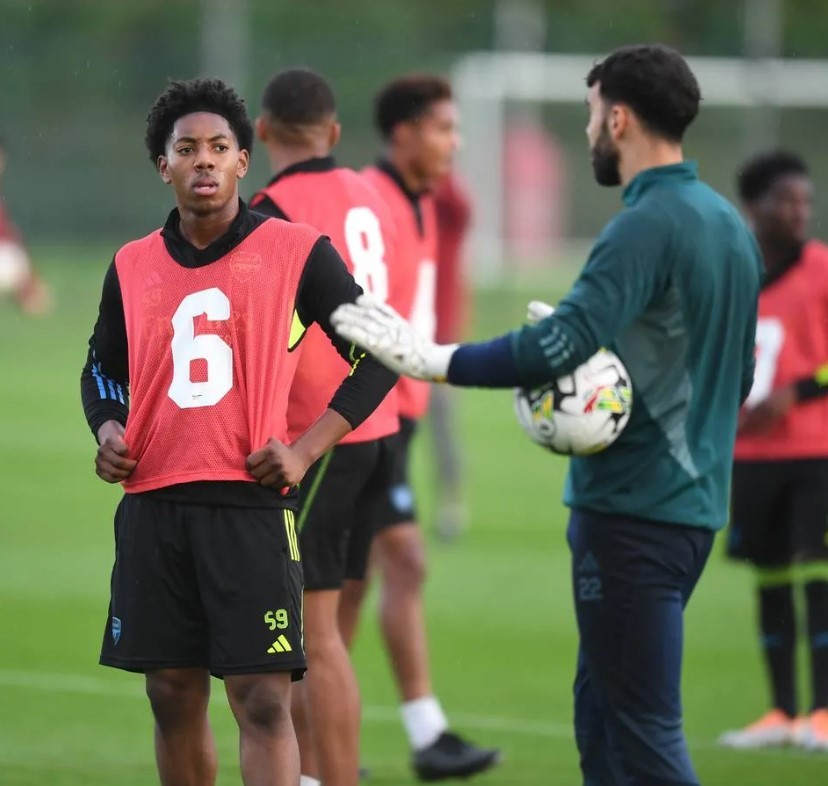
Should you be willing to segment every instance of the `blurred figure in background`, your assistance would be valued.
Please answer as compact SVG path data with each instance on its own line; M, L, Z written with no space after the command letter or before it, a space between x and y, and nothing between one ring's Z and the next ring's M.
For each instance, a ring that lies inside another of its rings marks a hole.
M378 408L357 428L310 468L299 490L298 530L304 577L304 643L309 672L293 693L293 716L300 747L302 786L354 786L358 782L360 709L359 688L338 623L340 591L345 578L363 581L375 525L372 512L383 503L399 425L397 395L393 389ZM309 69L293 68L273 76L264 91L256 130L267 151L274 177L250 202L255 211L296 223L309 224L329 237L362 290L382 299L395 299L394 221L383 199L361 174L337 165L332 154L341 132L333 89L325 78ZM350 367L333 349L320 327L310 326L298 350L299 359L287 410L289 436L302 433L325 409Z
M472 218L472 205L465 185L455 172L451 172L433 192L437 229L436 322L436 342L445 344L456 343L464 339L467 326L468 293L464 267L464 248ZM463 468L453 388L435 385L432 389L429 418L435 455L434 474L436 497L436 532L442 539L452 540L468 526L468 513L463 490Z
M423 594L426 571L426 554L409 475L411 441L420 421L427 412L431 386L426 382L402 378L397 385L401 429L391 464L391 477L377 521L378 527L371 551L371 561L380 575L380 627L402 702L400 710L412 754L412 765L419 778L429 780L469 776L495 766L501 757L497 750L479 748L449 730L448 722L431 683ZM456 107L448 81L434 75L413 75L393 80L382 89L375 101L375 121L385 146L378 164L365 170L365 177L373 184L391 210L397 228L396 275L403 296L387 301L429 337L434 337L436 326L435 304L437 241L433 198L430 192L449 172L458 141ZM367 582L350 580L344 582L340 605L340 625L347 642L353 639Z
M49 312L52 307L52 296L49 288L34 268L19 231L10 221L6 212L3 198L0 195L0 294L13 296L21 310L26 314L41 315ZM3 142L0 138L0 180L5 169L6 157Z
M728 552L731 557L751 562L756 571L760 638L771 689L771 710L746 728L724 734L719 741L730 748L753 748L793 743L828 752L828 397L828 246L807 237L812 208L813 187L805 161L790 152L774 151L755 156L739 171L738 192L762 250L766 273L759 304L755 382L742 415L737 439L732 488L732 517ZM803 585L807 610L805 631L810 651L812 683L810 715L797 721L796 654L798 636L794 595L794 586Z

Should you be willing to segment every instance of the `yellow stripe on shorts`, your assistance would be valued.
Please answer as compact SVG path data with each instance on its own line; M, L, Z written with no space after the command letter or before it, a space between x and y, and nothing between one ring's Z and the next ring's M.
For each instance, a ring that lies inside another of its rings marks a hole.
M284 510L284 514L285 526L290 553L292 560L296 561L300 561L300 554L299 550L295 524L295 518L293 512L289 510Z

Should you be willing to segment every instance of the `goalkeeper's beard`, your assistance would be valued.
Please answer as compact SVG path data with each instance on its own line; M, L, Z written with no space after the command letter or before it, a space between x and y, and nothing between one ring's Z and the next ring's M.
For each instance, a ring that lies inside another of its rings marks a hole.
M606 123L605 123L591 151L592 164L595 180L600 186L620 186L621 178L619 165L620 161L620 153L613 143Z

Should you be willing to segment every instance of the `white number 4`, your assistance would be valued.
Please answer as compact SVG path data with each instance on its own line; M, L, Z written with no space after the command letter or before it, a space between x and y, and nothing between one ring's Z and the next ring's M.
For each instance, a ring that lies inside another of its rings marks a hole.
M194 319L204 313L209 321L224 321L230 318L230 300L219 288L211 288L190 294L183 299L172 318L173 334L171 345L173 364L173 378L167 394L181 408L195 408L215 405L233 388L233 353L231 347L216 334L195 335ZM207 372L205 381L194 382L191 378L191 363L201 359L206 362Z

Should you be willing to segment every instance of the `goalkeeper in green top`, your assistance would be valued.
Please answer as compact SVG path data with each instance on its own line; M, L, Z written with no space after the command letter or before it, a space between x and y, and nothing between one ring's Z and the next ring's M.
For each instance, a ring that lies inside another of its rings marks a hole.
M698 178L695 164L683 160L682 139L699 110L700 88L686 62L676 51L656 44L618 48L587 75L589 118L587 132L595 177L600 186L623 186L624 209L603 229L575 285L550 316L486 343L440 346L426 340L388 306L366 299L339 308L331 318L338 331L401 374L455 385L499 388L538 386L573 371L602 347L609 347L621 358L631 375L635 402L629 423L616 442L600 454L572 459L564 499L571 511L568 533L580 647L575 684L575 729L585 786L692 786L698 783L683 736L680 695L683 612L710 552L715 532L727 522L729 478L739 409L752 387L757 306L762 264L757 245L735 208Z

